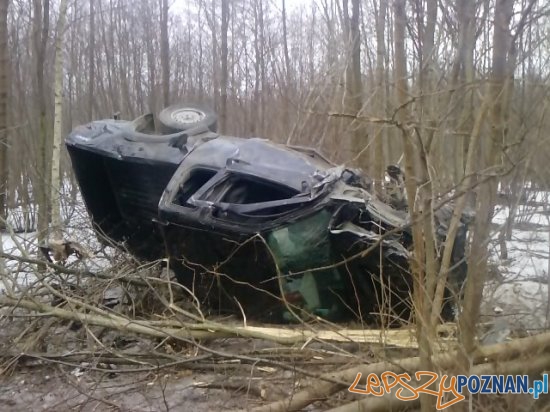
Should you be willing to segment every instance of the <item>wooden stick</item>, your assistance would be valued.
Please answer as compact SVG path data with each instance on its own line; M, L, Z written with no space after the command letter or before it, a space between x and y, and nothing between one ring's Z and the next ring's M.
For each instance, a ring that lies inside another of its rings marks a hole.
M36 311L60 318L79 321L87 324L106 327L123 331L136 333L154 337L166 337L207 340L231 337L262 339L286 345L301 344L312 341L346 342L380 344L402 348L416 348L417 344L412 330L406 329L375 330L353 329L327 330L308 330L295 328L243 326L222 324L217 322L208 321L193 323L173 321L165 322L144 321L128 319L120 315L104 311L92 313L73 311L41 303L35 300L10 298L6 296L0 296L0 305L24 308L28 310ZM454 342L451 338L442 339L442 347L447 348ZM71 299L71 305L85 307L84 301L80 306L76 300ZM448 331L449 325L442 325L442 330Z

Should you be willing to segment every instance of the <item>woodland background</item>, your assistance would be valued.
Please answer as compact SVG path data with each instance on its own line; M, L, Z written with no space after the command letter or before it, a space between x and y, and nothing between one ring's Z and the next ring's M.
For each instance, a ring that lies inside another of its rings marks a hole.
M265 137L284 143L316 147L338 163L363 167L374 180L376 192L383 189L385 165L399 163L405 171L405 181L414 247L411 256L419 358L406 364L421 371L448 367L451 359L436 356L439 309L460 214L468 208L475 213L475 223L471 226L467 281L458 312L457 352L453 354L453 370L466 373L489 356L480 358L476 338L484 285L487 279L490 243L498 239L500 259L505 259L520 204L534 189L548 194L550 179L549 111L550 107L550 3L541 0L317 0L295 2L288 0L0 0L0 217L5 230L37 231L39 242L61 228L61 199L77 200L78 192L61 140L74 126L120 112L121 119L130 119L180 101L205 104L218 112L221 133ZM511 373L535 365L548 365L549 336L541 335L534 342L496 349L489 354L515 359L524 347L532 350L524 356L543 356L522 364L502 361L503 369ZM444 246L435 243L433 210L452 198L455 208ZM497 204L505 204L506 218L496 226L492 224ZM325 393L343 389L324 375ZM423 411L433 410L433 401L421 396ZM5 300L4 305L18 306L17 300ZM316 398L306 391L307 404ZM548 213L548 196L541 207ZM40 310L33 302L26 309Z

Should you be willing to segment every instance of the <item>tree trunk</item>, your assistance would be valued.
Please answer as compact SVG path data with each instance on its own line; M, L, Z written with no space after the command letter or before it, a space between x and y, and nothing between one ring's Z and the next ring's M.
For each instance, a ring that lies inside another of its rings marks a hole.
M384 0L380 0L376 18L376 43L377 41L375 78L376 84L376 104L379 118L383 119L387 117L386 109L387 99L385 86L384 59L386 54L385 37L385 27L387 11L387 2ZM384 144L388 138L387 128L384 124L375 127L374 144L374 155L372 159L373 169L373 177L375 180L375 187L378 194L382 194L382 187L385 173L384 162Z
M427 286L435 277L435 270L434 266L436 261L431 214L431 198L429 192L430 186L426 175L427 163L420 144L416 142L417 152L412 141L413 137L407 105L409 98L407 79L407 60L405 46L406 16L405 11L406 0L394 0L394 61L397 95L397 106L401 109L396 113L403 139L405 171L405 182L410 220L412 224L413 249L410 259L411 272L414 282L413 300L414 304L417 336L419 344L420 365L423 370L433 370L430 336L432 336L429 313L432 296L428 293ZM420 399L423 412L433 409L433 399L423 394ZM416 164L418 159L422 160L421 164Z
M283 34L282 32L283 40L284 68L284 84L285 88L283 102L284 107L281 108L282 112L282 136L284 136L286 141L290 141L289 139L291 138L289 121L290 101L289 95L291 92L291 66L288 45L287 17L286 8L286 1L282 0L282 22Z
M474 352L476 345L476 330L475 326L478 319L487 269L487 242L490 232L490 225L496 197L497 183L495 169L492 174L485 182L480 184L477 191L476 224L472 241L471 252L468 262L468 272L464 295L463 311L459 324L461 342L464 348L466 356ZM510 71L508 54L510 35L510 25L513 9L513 0L497 0L495 6L495 18L493 38L493 63L489 93L489 98L492 104L491 117L491 130L490 139L485 146L486 150L480 170L488 170L485 168L494 168L500 154L505 130L503 107L503 92L505 88L507 75Z
M95 72L95 21L94 0L90 0L89 5L90 8L89 13L89 25L90 37L88 49L89 71L88 99L88 120L92 121L94 117L93 107L94 103Z
M37 84L37 107L39 115L37 165L35 172L34 186L36 191L36 201L38 208L38 237L39 243L43 242L47 235L49 222L49 213L48 190L50 182L49 175L50 177L49 158L50 154L47 121L45 86L44 82L45 68L45 59L49 29L49 0L44 0L43 6L41 0L34 0L34 44L36 52L35 64Z
M220 110L219 103L219 92L220 94L219 85L220 81L219 77L218 46L217 32L216 9L217 0L212 0L211 6L211 10L210 23L211 27L212 57L212 92L214 100L214 106L216 110Z
M221 21L221 73L220 110L220 128L222 133L227 131L227 97L228 75L228 34L229 12L229 0L222 0Z
M56 30L55 53L54 111L54 124L52 154L51 183L51 191L52 231L52 239L62 239L61 227L60 200L61 175L60 172L60 155L62 140L62 122L63 100L63 39L68 2L68 0L60 0L59 15Z
M421 53L420 70L420 113L421 134L426 150L426 156L430 157L430 162L435 163L435 166L442 166L445 162L436 163L439 159L436 153L432 153L432 147L436 144L434 139L436 126L435 117L436 100L434 72L435 74L435 28L437 20L437 10L438 12L437 0L427 0L426 5L426 23L422 25ZM446 167L437 167L438 170L444 171Z
M155 29L149 26L146 28L147 38L146 44L147 50L146 52L147 58L148 75L149 89L150 92L149 97L149 112L156 113L158 108L157 85L157 62L155 38ZM152 7L148 2L144 2L144 4L148 13L153 13ZM120 64L121 79L122 81L122 75L126 73L125 68ZM127 81L122 82L128 87Z
M461 0L458 4L457 9L459 29L459 34L458 49L456 53L456 59L451 76L454 87L457 89L462 86L464 90L461 97L456 98L456 100L461 99L461 111L454 128L455 132L453 149L455 153L454 160L454 182L459 182L464 176L464 171L467 152L467 142L464 136L470 133L473 116L473 102L474 60L475 32L474 18L475 18L475 0ZM460 92L454 91L453 97Z
M8 54L8 29L7 20L9 4L9 0L0 0L0 230L5 228L5 223L7 215L8 168L7 162L8 140L8 116L7 112L8 108L9 82L8 84L9 61Z
M161 19L160 23L161 43L161 58L162 74L163 88L162 86L163 94L163 106L166 107L170 105L170 56L169 47L168 24L168 0L161 0Z
M254 13L254 43L255 55L254 70L255 74L254 91L254 110L255 116L251 130L253 134L259 135L263 135L265 115L264 107L265 79L264 51L265 47L264 41L263 12L263 0L259 0L253 5Z
M343 5L343 20L345 43L349 48L348 59L346 67L346 89L345 112L354 115L358 115L361 110L362 104L361 58L360 31L359 21L360 9L359 0L351 0L351 14L349 13L348 0L344 0ZM364 128L359 121L353 121L350 125L352 129L352 141L351 147L355 156L359 155L365 147L367 142ZM364 164L362 156L356 159L359 165Z

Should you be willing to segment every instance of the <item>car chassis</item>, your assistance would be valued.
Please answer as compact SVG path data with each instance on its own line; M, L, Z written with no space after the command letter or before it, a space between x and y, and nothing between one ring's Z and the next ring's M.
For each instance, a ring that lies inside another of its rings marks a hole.
M194 107L190 109L203 114L196 123L173 125L163 134L156 134L152 115L145 115L133 121L105 120L78 127L66 138L66 144L83 197L96 230L140 259L152 260L166 258L179 281L211 308L225 311L244 311L248 317L259 317L276 321L291 321L314 315L337 321L351 317L370 322L397 324L410 318L413 283L408 264L412 244L408 213L375 196L369 181L360 171L334 165L315 150L278 144L264 139L223 136L215 133L215 118L204 109ZM457 297L465 276L465 258L468 219L463 217L452 252L452 266L441 317L446 320L453 318L453 295ZM435 211L438 241L443 246L453 206L448 204Z

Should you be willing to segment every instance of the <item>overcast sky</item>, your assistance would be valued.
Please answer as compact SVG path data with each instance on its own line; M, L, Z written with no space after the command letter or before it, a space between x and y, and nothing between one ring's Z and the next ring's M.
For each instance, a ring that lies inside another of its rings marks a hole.
M195 4L195 0L172 0L172 5L171 9L173 12L182 11L187 9L187 3L190 1ZM291 10L300 6L304 4L309 4L315 0L286 0L286 4L287 10ZM281 6L282 0L274 0L273 2L279 9Z

